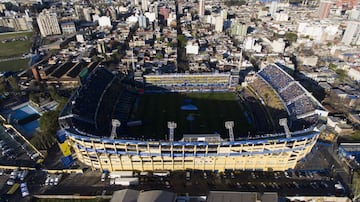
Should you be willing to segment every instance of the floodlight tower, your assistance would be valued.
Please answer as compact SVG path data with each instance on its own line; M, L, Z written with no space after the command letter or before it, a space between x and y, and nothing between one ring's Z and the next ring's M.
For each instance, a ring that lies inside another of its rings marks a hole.
M234 140L233 128L234 126L234 121L226 121L225 124L226 129L228 129L229 133L229 138L232 143Z
M286 136L286 138L291 138L291 133L288 126L287 121L287 119L285 118L281 118L283 119L279 119L279 125L284 127L285 132Z
M170 142L174 141L174 130L177 126L178 125L174 122L168 122L169 134L169 141L172 141Z
M116 130L119 126L120 128L121 123L120 121L116 119L112 119L112 129L110 139L114 139L117 138L117 134Z

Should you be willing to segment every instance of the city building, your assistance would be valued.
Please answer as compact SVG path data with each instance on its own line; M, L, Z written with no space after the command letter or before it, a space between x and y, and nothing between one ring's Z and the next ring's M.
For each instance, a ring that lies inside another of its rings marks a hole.
M147 20L146 16L142 15L140 15L139 17L138 15L138 20L139 28L147 28L148 23Z
M217 16L215 19L215 31L220 33L221 32L223 31L224 21L223 17L221 16Z
M143 12L149 11L148 10L148 1L146 0L141 0L141 7Z
M21 17L22 16L12 16L8 17L0 17L0 32L13 31L22 31L31 30L32 28L31 22L30 19L25 16Z
M275 12L276 13L278 5L278 2L276 1L272 1L270 5L269 12L271 15L272 16L274 16Z
M74 22L63 22L59 25L61 25L61 29L63 34L68 35L66 34L71 34L76 33L76 27Z
M233 24L232 22L231 31L231 35L236 36L240 36L245 37L247 33L248 27L249 26L244 23L242 23L234 22Z
M336 0L336 7L349 10L352 9L357 6L358 2L357 0Z
M318 15L320 19L323 19L328 17L330 12L330 9L332 5L332 2L330 1L321 1L319 6Z
M61 32L56 13L52 13L45 9L38 15L37 19L37 23L42 37L50 36L53 35L57 35L61 34Z
M356 45L360 44L360 23L355 21L350 21L349 23L348 21L347 27L344 34L341 42L345 44L346 45L356 44Z
M112 26L111 23L110 17L106 16L100 16L98 20L100 28L101 27L110 27Z
M352 67L354 68L350 68L348 72L348 76L354 80L356 81L360 81L360 67Z
M200 17L204 16L205 10L205 0L199 0L198 3L198 13L199 17Z

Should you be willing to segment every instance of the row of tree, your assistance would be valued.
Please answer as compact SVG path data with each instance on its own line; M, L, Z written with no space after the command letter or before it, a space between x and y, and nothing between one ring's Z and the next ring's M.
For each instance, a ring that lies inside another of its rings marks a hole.
M60 128L58 122L58 117L61 111L65 105L67 101L68 100L64 97L60 96L52 86L48 88L48 91L52 99L59 103L56 109L56 110L46 112L41 116L39 125L40 131L39 131L35 134L31 140L32 144L39 149L43 149L46 150L50 148L55 142L56 144L56 134L57 132Z

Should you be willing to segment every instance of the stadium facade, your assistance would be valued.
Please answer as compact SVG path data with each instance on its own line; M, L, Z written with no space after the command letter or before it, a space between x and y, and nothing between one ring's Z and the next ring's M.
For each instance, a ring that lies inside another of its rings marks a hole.
M67 137L67 141L76 154L78 160L94 169L113 171L118 170L138 170L142 171L167 170L180 170L191 169L223 171L227 169L254 170L276 170L280 171L295 168L297 162L306 156L315 144L323 127L319 120L327 115L326 111L317 100L277 65L273 64L266 67L256 75L272 87L283 104L288 114L287 120L291 128L285 127L284 133L263 135L249 138L236 138L223 139L219 135L209 134L203 134L183 135L182 139L170 141L162 140L152 140L144 138L125 137L120 135L114 136L115 132L111 125L112 120L119 120L124 126L129 119L132 104L136 96L137 91L130 87L126 79L118 77L103 69L97 70L89 76L89 81L79 88L66 105L58 119L63 132ZM213 79L210 74L201 78L197 77L193 81L187 76L169 75L169 79L163 79L144 77L145 85L151 81L150 89L157 85L156 80L162 84L161 89L177 91L182 85L181 92L185 91L198 83L202 83L201 86L211 86L210 89L216 91L216 85L222 91L225 85L229 90L234 89L231 85L231 75L224 79L225 74L215 75ZM173 85L170 81L174 77L183 79L176 79L177 84ZM296 94L284 93L288 90L292 90ZM299 124L303 127L294 127ZM215 79L219 76L220 80Z

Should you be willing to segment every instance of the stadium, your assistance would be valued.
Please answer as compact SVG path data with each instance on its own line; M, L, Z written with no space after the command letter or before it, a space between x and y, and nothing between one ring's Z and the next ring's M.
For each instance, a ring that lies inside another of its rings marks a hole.
M295 168L297 162L303 158L310 152L323 128L322 119L327 116L327 112L315 98L277 64L271 64L260 70L249 83L245 93L235 89L237 78L231 74L219 73L197 75L187 74L143 75L142 81L130 79L124 75L116 75L100 67L92 72L69 100L59 116L60 131L67 136L67 143L71 146L79 161L94 169L113 171L118 170L136 170L143 171L166 170L183 170L190 169L222 171L230 169L248 170L279 171ZM270 108L264 111L259 108Z

